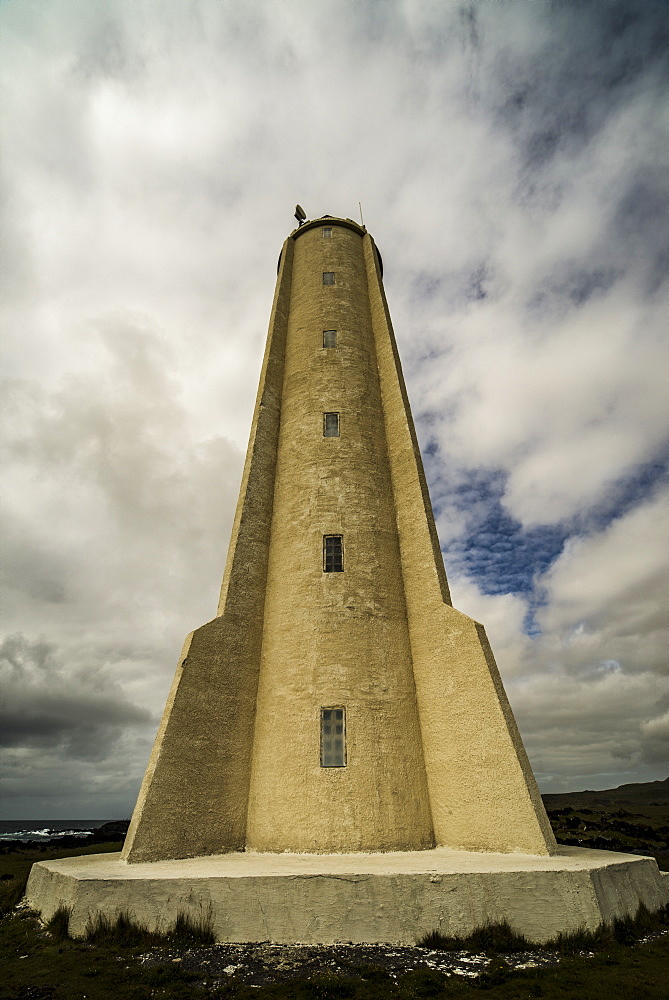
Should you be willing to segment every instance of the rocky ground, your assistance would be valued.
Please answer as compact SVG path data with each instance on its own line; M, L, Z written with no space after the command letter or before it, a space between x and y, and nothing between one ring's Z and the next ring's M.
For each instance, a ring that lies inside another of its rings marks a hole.
M264 944L222 944L182 951L161 948L141 954L136 961L147 967L163 965L167 960L179 964L185 971L194 972L209 986L218 986L234 975L236 982L260 986L283 980L310 978L317 975L358 976L377 978L389 976L392 980L408 972L423 969L435 970L445 974L475 978L488 969L491 959L489 955L460 952L433 951L424 948L371 945L296 946ZM558 964L559 958L556 952L538 948L530 951L505 955L504 960L510 969L538 968Z

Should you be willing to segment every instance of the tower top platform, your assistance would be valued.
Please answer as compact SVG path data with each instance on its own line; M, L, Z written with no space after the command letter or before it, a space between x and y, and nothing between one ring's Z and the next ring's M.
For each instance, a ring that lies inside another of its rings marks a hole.
M322 226L327 226L334 225L347 228L363 236L367 234L367 230L365 226L361 225L350 219L345 219L327 215L312 220L308 220L291 232L290 236L294 238L309 230Z

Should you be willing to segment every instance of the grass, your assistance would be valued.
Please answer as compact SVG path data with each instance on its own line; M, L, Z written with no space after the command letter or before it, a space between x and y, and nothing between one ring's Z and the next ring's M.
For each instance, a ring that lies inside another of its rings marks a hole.
M476 928L468 936L446 936L437 931L430 932L418 941L419 946L434 950L453 951L459 951L463 950L478 953L500 952L509 953L529 950L532 946L523 935L519 934L513 930L507 921L495 923L487 923Z
M54 913L46 924L46 928L50 935L57 941L61 942L69 939L69 925L72 909L70 906L61 905Z
M254 988L230 976L222 983L202 984L207 975L182 968L185 963L172 963L173 950L162 960L148 969L137 960L143 949L116 945L107 938L96 943L55 939L29 914L21 910L0 923L0 961L3 971L0 1000L137 1000L306 1000L415 1000L426 996L441 1000L478 1000L482 995L491 1000L526 1000L537 997L547 1000L665 1000L669 936L633 948L615 943L589 959L579 955L565 956L557 967L514 972L502 958L493 955L483 975L471 981L424 967L396 976L372 967L352 969L348 976L320 975L309 980L303 978Z
M0 890L0 918L10 913L21 900L24 896L28 875L21 873L2 883Z
M102 913L98 913L94 919L89 921L85 931L85 940L90 944L121 948L151 948L173 946L186 948L207 946L215 943L211 912L202 915L195 919L185 912L178 912L174 926L165 932L150 931L144 926L133 921L128 912L120 912L114 920Z
M652 914L644 904L640 902L636 915L616 918L610 923L604 923L594 930L580 929L559 935L541 947L566 955L600 951L619 945L632 946L653 932L669 929L669 904ZM534 947L523 935L514 931L506 921L495 923L488 923L475 928L468 936L448 936L436 931L429 932L418 941L418 945L432 950L457 951L492 954L530 951Z

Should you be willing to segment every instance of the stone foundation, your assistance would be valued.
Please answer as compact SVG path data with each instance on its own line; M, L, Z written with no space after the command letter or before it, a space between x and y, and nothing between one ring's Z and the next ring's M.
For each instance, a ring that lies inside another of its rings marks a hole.
M600 922L635 913L640 902L655 911L669 900L667 886L653 859L610 852L564 847L554 856L479 853L437 849L403 853L314 855L236 853L174 861L128 864L117 854L90 855L34 864L26 892L27 903L47 921L61 904L72 907L70 929L73 936L83 936L88 919L101 912L111 917L124 910L151 930L167 930L182 910L194 918L209 914L219 942L334 943L386 943L412 945L429 930L465 936L481 923L508 920L512 927L533 942L542 943L560 933L583 927L593 930Z

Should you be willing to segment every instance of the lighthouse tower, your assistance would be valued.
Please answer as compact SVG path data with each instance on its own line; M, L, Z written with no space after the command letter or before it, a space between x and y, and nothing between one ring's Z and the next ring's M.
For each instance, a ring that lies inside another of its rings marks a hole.
M382 282L381 258L369 233L351 220L326 217L301 224L284 243L251 433L217 615L187 638L122 852L38 862L32 868L25 899L46 920L67 906L70 934L80 937L101 914L111 921L126 913L151 930L164 931L184 917L210 924L217 941L294 943L377 942L411 945L431 930L461 936L490 921L504 920L530 940L544 943L557 935L636 913L640 902L652 910L665 905L668 893L654 859L564 846L557 848L482 625L452 607Z
M415 851L442 845L464 850L550 854L556 845L482 625L452 608L423 470L382 283L382 261L371 236L355 222L328 216L300 225L284 243L252 428L217 617L188 636L122 853L130 863L237 851L321 853Z

